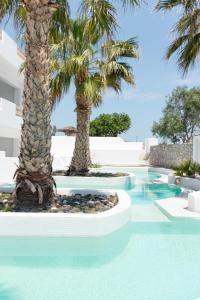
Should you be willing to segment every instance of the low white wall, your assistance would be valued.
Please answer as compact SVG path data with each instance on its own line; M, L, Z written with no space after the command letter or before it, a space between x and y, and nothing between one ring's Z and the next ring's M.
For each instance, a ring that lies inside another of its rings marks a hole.
M107 211L96 214L72 213L74 214L60 213L7 213L9 212L0 213L0 236L73 236L101 236L109 234L121 228L131 220L131 199L125 191L100 190L96 191L92 190L84 190L78 189L74 190L66 189L59 189L58 192L62 194L70 194L79 193L84 194L91 193L118 194L119 200L118 204L113 208Z
M194 136L193 139L193 161L197 163L200 163L200 136Z
M138 165L144 163L143 161L144 157L144 151L142 150L128 149L120 149L116 148L116 149L109 150L111 149L93 150L91 151L92 157L93 162L94 162L101 165L128 165L126 166L134 165Z
M130 188L134 185L135 181L135 175L131 173L130 172L127 176L113 177L89 177L69 176L54 176L57 185L64 185L72 187L77 185L82 188L86 187L95 188L116 188L121 189ZM97 169L94 170L97 172L108 172L106 171L100 171Z
M144 148L147 155L148 153L149 155L150 151L151 146L154 146L158 145L158 139L156 138L146 138L144 144Z
M139 143L131 142L125 142L122 138L114 137L90 137L90 143L91 155L93 163L97 163L103 165L136 165L144 163L143 160L145 155L145 151L143 149L143 143L137 142ZM64 162L63 166L67 167L70 163L73 153L74 145L75 141L75 137L61 136L53 136L52 139L52 147L51 151L54 158L53 168L58 170L63 169L62 165L62 161Z
M181 187L182 187L196 191L199 191L200 189L200 180L192 178L185 177L181 177L180 182Z

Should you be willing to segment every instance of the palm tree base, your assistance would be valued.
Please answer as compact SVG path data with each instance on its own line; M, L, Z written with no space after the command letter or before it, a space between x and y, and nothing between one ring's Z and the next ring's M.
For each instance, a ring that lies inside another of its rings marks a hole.
M66 173L67 176L87 176L89 172L89 169L88 168L80 169L76 169L75 167L71 166L70 166Z
M35 192L31 191L30 187L28 186L26 182L22 180L21 182L18 182L16 190L14 196L14 202L15 210L18 211L23 211L27 212L30 211L34 211L34 209L38 209L47 210L52 206L54 199L54 195L53 182L52 180L48 180L48 182L35 184L36 190Z

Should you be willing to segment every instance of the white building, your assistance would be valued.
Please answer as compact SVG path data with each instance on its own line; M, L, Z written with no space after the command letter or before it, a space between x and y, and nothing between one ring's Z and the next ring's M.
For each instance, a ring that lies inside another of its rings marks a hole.
M23 83L23 75L19 71L22 64L24 60L24 56L17 47L17 45L4 31L0 31L0 156L6 156L10 157L18 155L19 147L20 130L21 126L22 120L20 116L21 112L22 97Z

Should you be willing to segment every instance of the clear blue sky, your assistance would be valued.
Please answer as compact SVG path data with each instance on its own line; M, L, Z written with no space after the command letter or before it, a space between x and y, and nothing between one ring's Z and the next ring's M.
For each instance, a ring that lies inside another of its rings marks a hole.
M178 10L170 14L156 13L153 11L156 1L150 0L146 0L147 5L143 5L143 7L134 11L128 9L127 13L120 9L118 10L119 14L119 21L120 27L118 35L118 39L125 39L134 36L138 37L140 48L140 57L139 61L131 62L136 79L137 84L136 88L129 87L124 85L123 93L118 96L109 90L105 95L103 105L99 108L93 110L92 119L102 113L123 112L128 113L132 120L132 127L123 137L127 140L141 140L152 135L151 132L152 123L160 118L162 114L162 110L165 104L165 97L178 85L186 85L191 87L199 84L200 72L196 69L190 72L183 78L181 73L177 68L175 60L165 61L163 57L172 37L170 33L172 26L178 18ZM57 107L52 116L52 124L61 127L67 125L75 125L75 120L76 116L74 110L75 106L74 97L74 88L72 87L67 95L65 95L61 102ZM73 16L80 1L78 0L69 1ZM5 29L10 35L14 36L14 32L13 27L9 24Z

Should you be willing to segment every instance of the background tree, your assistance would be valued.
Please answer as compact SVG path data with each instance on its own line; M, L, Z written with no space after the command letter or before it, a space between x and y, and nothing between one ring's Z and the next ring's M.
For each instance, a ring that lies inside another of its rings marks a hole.
M131 120L129 116L127 114L123 113L117 114L119 113L114 113L112 114L101 114L90 123L90 136L109 137L116 137L120 134L126 132L131 126Z
M183 72L187 72L189 68L194 66L199 60L200 54L200 0L160 0L157 5L157 9L160 10L169 11L178 6L181 8L180 13L180 18L173 28L173 34L176 36L169 47L166 54L166 58L169 59L172 55L177 54L177 59L178 65Z
M193 88L189 89L186 87L177 87L168 98L165 109L163 111L163 116L158 122L154 122L152 130L153 134L162 138L168 139L173 143L183 142L184 143L191 141L193 135L195 131L200 129L200 88Z

